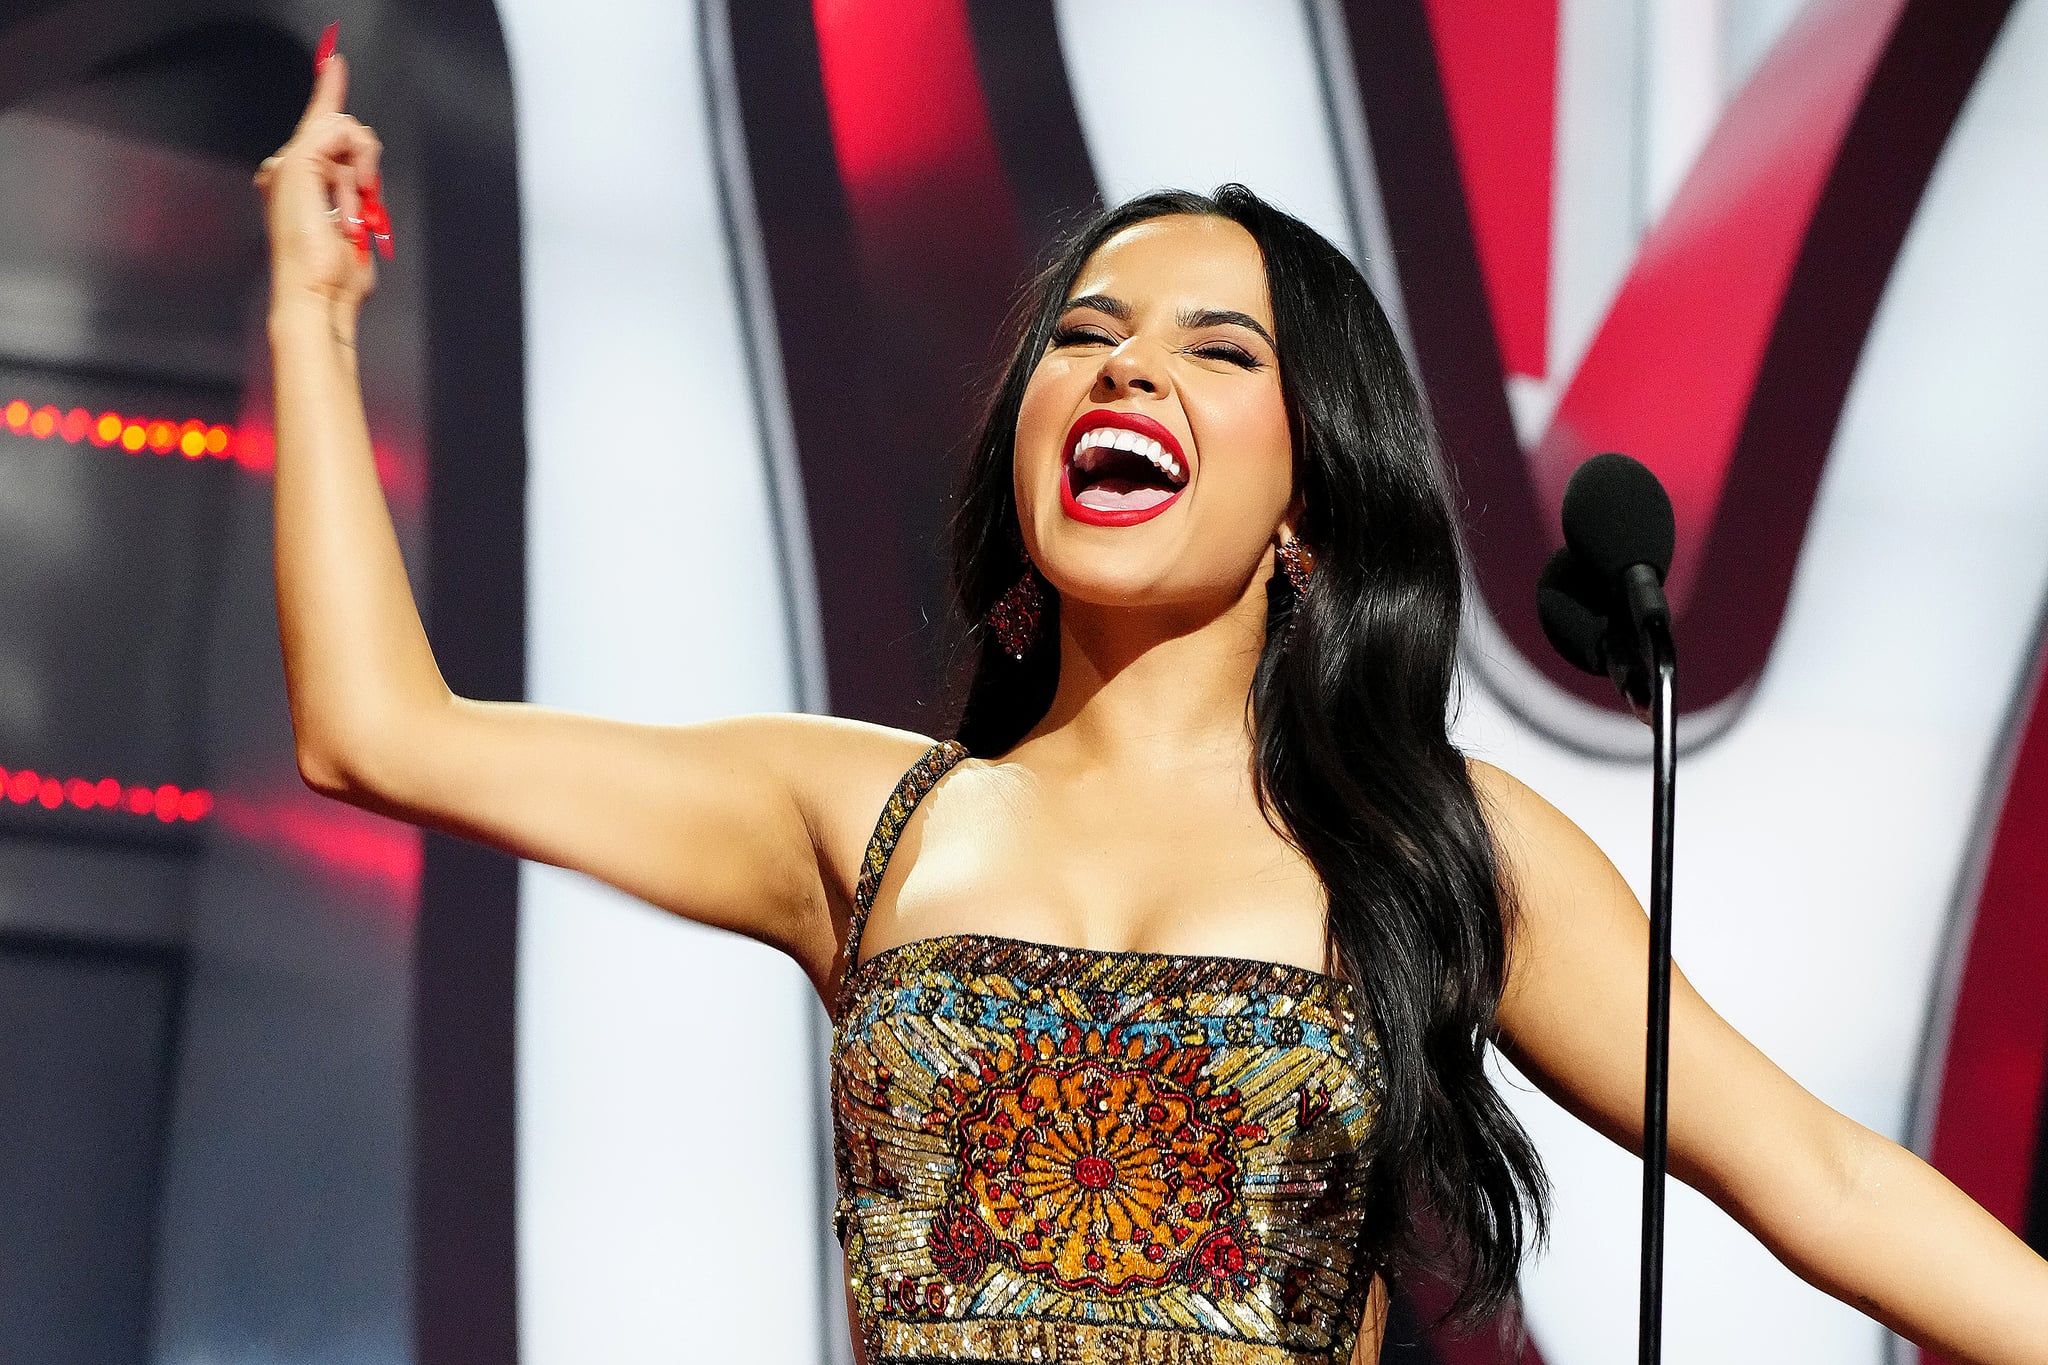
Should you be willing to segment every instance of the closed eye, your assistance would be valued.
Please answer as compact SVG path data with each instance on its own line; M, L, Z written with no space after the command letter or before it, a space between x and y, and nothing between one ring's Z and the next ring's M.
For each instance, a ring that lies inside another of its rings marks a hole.
M1264 362L1241 347L1225 342L1209 342L1193 348L1193 353L1204 358L1219 360L1234 364L1248 370L1255 370L1263 367Z
M1080 327L1056 329L1051 339L1051 344L1056 347L1064 347L1088 345L1115 345L1113 339L1096 329Z

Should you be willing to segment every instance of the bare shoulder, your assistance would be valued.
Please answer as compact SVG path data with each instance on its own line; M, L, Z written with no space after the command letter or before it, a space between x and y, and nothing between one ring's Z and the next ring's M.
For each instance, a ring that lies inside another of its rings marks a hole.
M1493 842L1512 873L1529 872L1588 852L1599 856L1599 850L1567 814L1540 796L1536 790L1503 768L1474 757L1465 757L1464 768L1473 778L1473 790L1479 793L1479 809L1487 818L1487 829L1493 832Z
M850 899L861 856L881 809L901 778L937 741L915 732L837 717L792 714L741 718L733 724L749 727L785 775L799 802L821 860L827 886L834 899Z
M1504 872L1523 926L1542 935L1547 922L1562 917L1603 917L1617 913L1640 914L1634 893L1599 846L1567 815L1511 773L1470 756L1465 762Z
M1568 1074L1572 1063L1552 1056L1552 1042L1606 981L1642 986L1642 955L1649 931L1640 903L1607 855L1567 814L1492 764L1466 758L1513 903L1505 990L1498 1017L1516 1062L1537 1074Z

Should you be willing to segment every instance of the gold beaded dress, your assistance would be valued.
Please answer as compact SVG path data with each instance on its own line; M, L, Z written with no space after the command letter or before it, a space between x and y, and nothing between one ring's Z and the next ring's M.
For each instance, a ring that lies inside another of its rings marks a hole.
M868 1365L932 1362L1125 1362L1129 1365L1341 1365L1349 1360L1373 1273L1362 1240L1367 1190L1366 1149L1379 1103L1378 1046L1338 979L1299 967L1228 957L1071 949L990 935L944 935L859 957L859 937L897 840L916 805L966 753L951 742L934 745L904 777L885 806L862 865L835 1004L831 1076L838 1196L835 1224L849 1264L851 1301Z

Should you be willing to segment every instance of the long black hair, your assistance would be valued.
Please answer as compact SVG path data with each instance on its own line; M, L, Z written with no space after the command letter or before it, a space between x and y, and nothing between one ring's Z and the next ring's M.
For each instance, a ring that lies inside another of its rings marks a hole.
M1450 499L1428 416L1387 317L1357 267L1311 228L1234 183L1205 196L1173 190L1147 194L1102 213L1066 239L1020 305L1019 336L972 449L954 525L953 584L975 654L956 737L977 755L1003 754L1046 715L1057 683L1056 601L1043 643L1020 662L1004 655L982 619L1024 569L1012 478L1016 423L1025 388L1083 263L1111 235L1141 221L1172 215L1220 216L1246 228L1262 250L1293 440L1302 537L1315 551L1312 589L1301 598L1277 571L1268 585L1267 637L1249 697L1259 796L1270 822L1309 859L1325 887L1333 968L1352 985L1380 1043L1381 1102L1372 1153L1368 1251L1387 1274L1427 1266L1456 1285L1452 1314L1473 1322L1513 1300L1521 1254L1546 1228L1547 1183L1531 1141L1489 1083L1484 1060L1505 982L1513 900L1464 760L1447 735L1461 605L1460 566Z

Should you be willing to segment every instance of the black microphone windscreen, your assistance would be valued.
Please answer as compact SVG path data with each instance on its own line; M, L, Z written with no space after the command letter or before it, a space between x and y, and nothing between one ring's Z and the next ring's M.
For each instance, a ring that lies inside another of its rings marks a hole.
M1563 500L1563 532L1567 545L1593 573L1609 584L1636 564L1650 564L1661 581L1669 569L1675 544L1675 519L1670 499L1653 472L1627 455L1609 453L1597 455L1580 465L1568 481Z
M1604 640L1609 627L1609 615L1599 606L1611 598L1611 590L1568 548L1560 548L1548 559L1536 586L1539 621L1549 642L1566 661L1585 672L1599 676L1606 675Z

